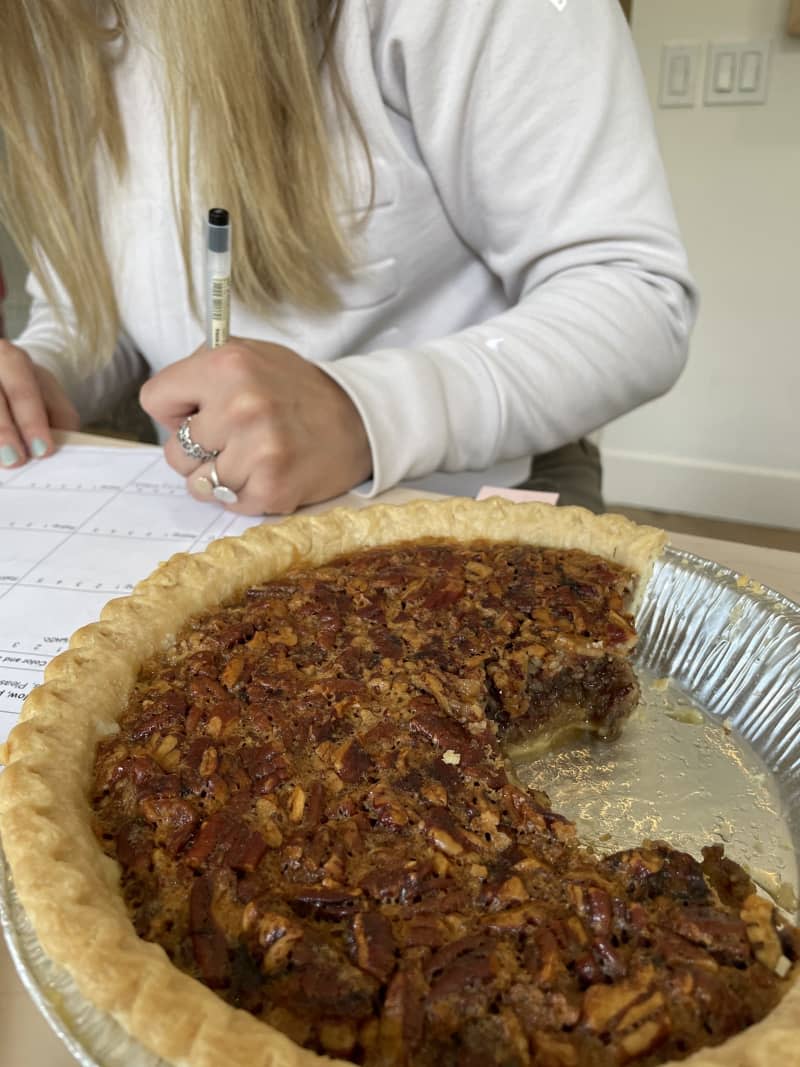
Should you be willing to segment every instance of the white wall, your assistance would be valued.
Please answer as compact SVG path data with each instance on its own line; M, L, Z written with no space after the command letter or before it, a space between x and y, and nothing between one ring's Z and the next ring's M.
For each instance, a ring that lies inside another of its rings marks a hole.
M610 502L800 528L800 40L786 37L789 0L634 0L633 30L655 114L658 133L679 219L703 300L689 365L677 387L667 396L613 423L599 434L605 462L605 495ZM768 102L763 106L702 107L705 46L709 43L765 38L772 39ZM661 45L668 41L696 41L704 44L696 106L692 109L657 109Z

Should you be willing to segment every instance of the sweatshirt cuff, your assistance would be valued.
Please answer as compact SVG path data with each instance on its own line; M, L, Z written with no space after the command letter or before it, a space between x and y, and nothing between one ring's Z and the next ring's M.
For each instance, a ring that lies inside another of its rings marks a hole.
M391 488L404 479L422 476L441 467L447 451L448 439L446 408L442 383L434 363L423 350L388 350L376 354L348 356L334 362L319 365L347 394L355 406L364 424L372 455L372 477L354 490L361 495L371 497Z

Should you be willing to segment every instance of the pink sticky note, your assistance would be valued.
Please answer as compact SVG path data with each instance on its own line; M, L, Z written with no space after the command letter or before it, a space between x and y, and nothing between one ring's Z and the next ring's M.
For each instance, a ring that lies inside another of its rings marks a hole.
M527 502L534 501L552 505L557 504L559 493L534 491L519 489L488 486L482 486L478 493L476 499L480 501L492 497L500 497L515 502Z

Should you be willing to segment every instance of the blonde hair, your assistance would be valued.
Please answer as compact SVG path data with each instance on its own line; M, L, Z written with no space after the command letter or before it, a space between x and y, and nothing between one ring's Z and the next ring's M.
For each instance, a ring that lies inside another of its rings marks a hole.
M193 176L206 203L229 208L237 242L233 286L246 305L263 308L285 299L313 308L332 304L330 275L345 272L350 262L335 208L344 183L332 157L320 71L327 67L337 118L351 121L364 149L366 144L330 50L339 12L339 0L136 0L127 0L144 32L165 57L167 122L173 165L171 179L184 263L190 278L191 192ZM96 366L109 357L119 325L119 314L102 240L93 172L98 151L122 174L127 164L123 130L112 84L113 67L129 36L126 0L16 0L5 5L0 43L0 124L6 155L0 162L0 215L53 305L59 306L52 275L60 281L75 312L82 348L94 354ZM203 161L203 172L190 174L190 136L193 160Z

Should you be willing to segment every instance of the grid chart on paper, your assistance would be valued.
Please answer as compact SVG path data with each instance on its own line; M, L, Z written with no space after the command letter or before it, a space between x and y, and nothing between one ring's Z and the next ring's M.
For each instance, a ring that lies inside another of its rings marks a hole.
M233 515L217 506L196 501L185 491L184 480L167 466L160 449L64 446L53 456L14 470L0 470L0 741L4 741L16 721L25 696L41 681L47 661L67 647L69 636L81 626L97 619L105 602L128 593L139 580L176 552L201 550L218 537L239 533L263 520Z

